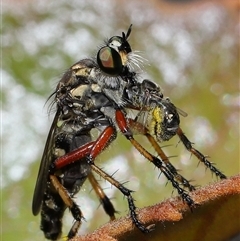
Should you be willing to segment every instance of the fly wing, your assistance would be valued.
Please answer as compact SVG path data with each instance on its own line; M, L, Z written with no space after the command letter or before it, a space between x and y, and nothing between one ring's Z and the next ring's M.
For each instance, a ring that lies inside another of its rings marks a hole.
M177 107L176 106L177 111L181 116L186 117L189 115L184 111L181 109Z
M32 206L32 211L33 215L37 215L38 214L40 210L43 197L47 184L48 177L49 173L49 165L51 164L53 152L55 138L54 138L57 126L57 124L60 114L60 110L58 109L50 129L47 139L43 154L41 161L37 179L33 197Z
M149 110L140 110L135 118L135 121L142 124L146 127L148 120Z

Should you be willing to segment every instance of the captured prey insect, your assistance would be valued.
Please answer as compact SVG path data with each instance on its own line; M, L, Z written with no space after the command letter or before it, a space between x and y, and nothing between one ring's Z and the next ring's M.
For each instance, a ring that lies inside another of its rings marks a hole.
M145 135L155 149L155 150L171 171L181 183L191 191L195 189L194 187L190 185L188 181L179 174L169 161L167 157L156 142L162 142L171 139L174 135L178 135L181 141L189 152L195 156L218 177L222 179L227 177L213 165L202 153L195 149L180 127L180 119L179 114L185 117L188 115L184 111L174 106L170 99L166 97L164 98L160 88L155 83L148 80L143 80L143 82L128 86L124 93L125 101L126 101L125 108L139 109L139 111L134 120L129 120L131 128L141 134Z
M40 166L32 204L32 211L35 216L41 211L41 228L47 239L56 240L60 238L62 227L62 218L67 207L75 220L67 236L69 239L75 236L81 224L83 217L80 209L73 199L74 195L78 193L84 181L88 178L111 220L115 219L115 209L94 177L93 172L98 174L117 188L127 197L131 218L134 224L143 232L152 231L153 225L146 227L140 221L137 216L136 209L130 190L125 187L111 176L98 167L95 163L95 159L116 137L118 130L124 135L140 153L160 169L190 208L194 207L194 202L184 188L195 189L185 178L180 175L162 151L158 143L159 142L168 140L177 134L189 151L196 156L220 178L226 177L214 167L202 154L192 147L191 143L183 133L179 126L180 122L178 110L169 99L164 97L157 85L148 80L139 81L139 77L132 67L139 59L132 51L128 41L131 30L131 25L126 34L110 38L106 45L98 51L96 60L92 59L84 59L75 64L64 74L55 91L55 101L57 105L57 111L50 129ZM157 152L159 157L152 155L133 138L136 131L141 134L146 136ZM127 109L135 109L138 113L134 120L127 116ZM99 135L95 139L90 132L94 129L98 130Z

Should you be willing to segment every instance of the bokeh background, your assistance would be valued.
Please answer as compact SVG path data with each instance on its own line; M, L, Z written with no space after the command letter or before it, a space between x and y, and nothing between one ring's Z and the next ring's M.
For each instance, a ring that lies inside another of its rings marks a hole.
M181 118L181 127L198 150L209 156L219 169L229 176L239 173L239 108L240 104L239 85L239 38L238 1L163 1L140 1L136 0L122 1L113 0L51 1L44 0L40 1L2 1L2 37L1 92L2 117L1 122L1 145L2 149L1 162L1 240L44 240L43 235L39 228L40 218L32 216L31 209L32 197L42 153L53 115L48 113L48 105L46 101L64 72L68 67L82 58L94 56L105 39L114 35L120 35L122 31L126 31L132 22L133 26L130 42L133 49L141 51L141 55L148 60L141 75L158 83L164 91L165 96L169 96L176 106L188 113L188 117ZM171 185L166 185L166 178L138 153L134 149L120 134L117 139L96 161L106 171L111 174L115 172L114 176L118 181L126 182L127 187L136 191L134 195L137 207L143 207L162 201L176 194ZM204 185L217 180L208 170L187 152L176 136L171 141L161 144L174 165L181 170L181 174L192 181L196 185ZM109 221L87 181L76 198L87 220L83 222L80 235L91 231ZM119 212L118 217L128 214L127 204L121 193L104 181L99 180ZM67 210L64 220L64 235L68 232L73 220L70 214ZM136 138L150 151L154 153L153 149L142 136Z

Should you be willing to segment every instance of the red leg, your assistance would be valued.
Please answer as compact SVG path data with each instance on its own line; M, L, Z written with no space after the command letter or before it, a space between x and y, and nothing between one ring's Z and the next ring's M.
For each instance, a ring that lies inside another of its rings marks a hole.
M119 110L116 110L116 121L120 129L120 130L124 135L140 153L157 167L163 172L165 176L171 183L173 187L177 189L178 193L182 198L188 205L191 209L194 205L194 203L190 196L186 193L184 189L181 188L179 184L175 179L174 175L171 170L167 166L165 162L157 157L148 152L145 148L143 148L141 144L135 140L132 133L130 128L129 127L125 116L121 109L117 109Z
M65 166L78 160L81 159L87 155L89 155L90 152L92 148L95 143L96 142L90 142L73 151L66 154L65 155L58 158L56 160L54 164L54 169L60 169Z
M116 135L116 129L112 126L107 126L97 139L96 141L88 143L77 149L57 159L54 165L53 170L61 168L69 164L79 160L84 157L88 159L92 169L94 171L121 191L127 198L130 211L130 214L134 224L138 227L141 231L146 233L151 231L154 225L149 225L151 226L146 227L138 220L137 215L135 211L136 207L134 203L134 199L132 198L131 191L125 187L117 181L111 176L106 173L94 164L94 160L96 156L100 154L100 152L108 146L111 141L113 141ZM116 217L113 216L115 211L113 206L110 207L111 203L110 201L107 201L107 206L108 204L107 210L105 206L106 211L110 216L112 220ZM88 177L89 177L92 184L94 188L97 192L99 196L102 196L102 189L99 188L91 177L91 172ZM72 236L72 234L80 226L80 221L77 220L74 224L68 236ZM67 197L64 195L64 201L68 201ZM106 205L106 198L103 196L102 200L104 199ZM62 190L60 190L59 193L62 194ZM55 175L50 175L53 176Z
M55 169L60 169L65 166L69 164L77 161L83 158L84 157L88 156L90 160L91 161L95 159L97 155L99 155L101 151L105 149L109 144L115 138L116 134L115 128L111 126L107 126L104 130L97 139L97 140L86 144L75 150L68 153L63 156L59 157L53 164L52 168Z

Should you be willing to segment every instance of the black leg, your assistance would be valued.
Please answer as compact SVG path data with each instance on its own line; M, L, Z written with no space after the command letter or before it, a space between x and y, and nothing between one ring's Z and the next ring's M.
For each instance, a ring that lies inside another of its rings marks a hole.
M94 190L99 198L100 201L103 206L104 209L107 214L109 215L111 221L115 219L115 214L116 212L113 205L110 200L104 192L102 188L99 184L94 176L91 171L91 173L88 176L88 178Z
M153 228L154 225L150 225L149 227L145 227L144 224L139 221L136 212L136 207L134 203L134 200L131 194L132 192L132 191L126 188L120 183L111 176L98 167L93 163L90 165L92 166L92 170L99 174L99 175L110 183L114 186L119 190L121 191L123 195L127 197L129 209L130 211L130 215L133 222L136 226L138 228L139 228L142 232L147 233L154 229Z

